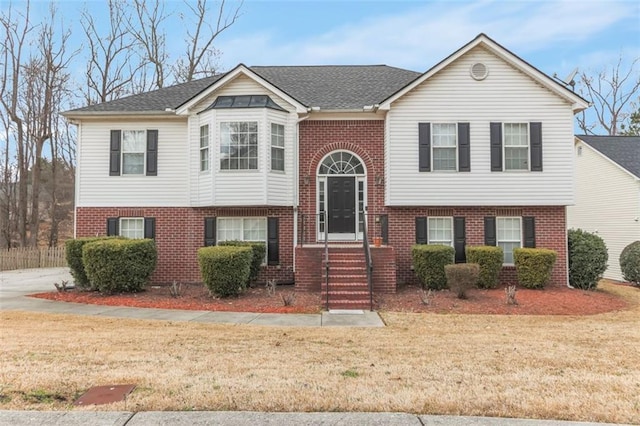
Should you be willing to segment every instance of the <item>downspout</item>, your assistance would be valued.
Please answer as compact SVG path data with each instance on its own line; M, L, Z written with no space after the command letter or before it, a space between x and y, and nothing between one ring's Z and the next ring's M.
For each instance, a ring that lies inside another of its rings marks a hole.
M299 123L307 119L309 115L303 117L296 120L295 132L294 157L293 178L294 176L294 192L293 215L293 272L296 272L295 266L296 264L296 249L298 241L298 218L299 196L299 141Z

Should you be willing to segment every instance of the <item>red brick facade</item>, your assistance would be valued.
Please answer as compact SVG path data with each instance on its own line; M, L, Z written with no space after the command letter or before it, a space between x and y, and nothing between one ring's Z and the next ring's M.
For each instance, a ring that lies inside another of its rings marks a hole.
M204 246L204 217L246 217L251 216L279 218L279 265L264 267L258 280L276 279L280 283L290 283L294 281L293 270L293 209L284 207L254 208L173 208L169 207L153 208L116 208L81 207L76 209L76 237L106 235L107 225L107 218L120 217L154 217L156 222L155 237L158 253L158 262L156 270L151 279L153 283L190 282L202 282L197 261L197 249Z

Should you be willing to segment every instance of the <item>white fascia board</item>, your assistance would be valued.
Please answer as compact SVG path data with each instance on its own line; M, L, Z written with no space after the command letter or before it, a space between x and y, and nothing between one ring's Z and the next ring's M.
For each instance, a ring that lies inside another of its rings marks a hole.
M640 182L640 178L604 154L596 149L590 146L587 142L575 136L576 142L580 142L589 149L589 150L613 165L620 170L632 177L636 182Z
M181 115L188 114L190 108L195 105L203 99L233 80L241 74L251 79L268 90L274 93L295 107L297 113L307 113L307 107L303 105L292 97L259 76L243 64L240 64L230 71L223 77L194 97L176 109L176 114Z
M387 110L391 109L391 104L440 71L476 47L482 45L502 59L527 75L554 93L571 103L574 114L583 110L589 107L589 103L569 90L561 86L545 74L539 71L483 34L482 34L430 69L408 85L387 99L380 103L380 109Z

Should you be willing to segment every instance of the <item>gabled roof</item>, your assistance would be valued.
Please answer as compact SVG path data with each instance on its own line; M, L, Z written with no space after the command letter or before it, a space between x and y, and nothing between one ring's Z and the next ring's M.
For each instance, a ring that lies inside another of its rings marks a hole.
M584 110L589 106L589 102L519 57L489 37L485 34L481 33L475 38L424 73L412 82L379 103L381 109L389 109L392 102L398 99L422 83L477 46L482 46L497 56L554 93L572 103L574 113Z
M635 176L640 179L640 136L604 136L582 135L575 136Z

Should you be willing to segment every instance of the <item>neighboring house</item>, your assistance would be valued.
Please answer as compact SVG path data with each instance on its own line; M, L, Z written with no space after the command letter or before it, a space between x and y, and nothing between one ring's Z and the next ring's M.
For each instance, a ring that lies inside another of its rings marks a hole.
M558 251L558 260L552 274L552 285L567 285L566 206L573 203L573 115L589 106L586 101L486 36L480 35L423 74L387 66L239 66L224 74L64 113L78 128L76 214L76 236L111 234L156 238L159 260L154 282L200 281L196 257L197 248L230 239L266 241L268 252L261 278L295 283L298 288L320 292L323 282L324 236L331 242L329 252L332 298L344 300L343 306L357 306L366 289L362 281L362 242L365 221L369 237L383 237L382 247L372 249L374 290L394 292L398 283L416 282L411 266L411 247L415 242L449 244L455 248L457 261L464 261L465 245L497 244L505 249L504 283L514 283L513 248L525 246L545 247Z
M609 258L605 278L623 280L619 262L619 257L624 247L634 241L640 240L640 136L599 136L577 135L575 140L576 194L575 205L568 208L568 228L578 228L597 234L604 239L608 249Z

